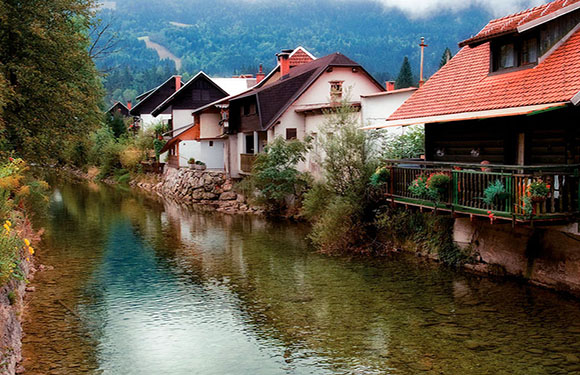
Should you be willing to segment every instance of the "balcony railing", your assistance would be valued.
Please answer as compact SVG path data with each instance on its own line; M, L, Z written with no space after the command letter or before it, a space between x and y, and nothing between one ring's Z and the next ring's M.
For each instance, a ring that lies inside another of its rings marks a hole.
M426 207L434 209L479 216L490 216L490 211L494 218L511 220L515 222L548 221L556 220L563 221L577 218L580 212L579 165L519 166L454 163L444 163L416 161L389 160L387 166L391 174L387 185L387 195L393 203ZM409 186L420 176L427 178L434 173L442 173L449 176L448 186L441 188L441 194L436 197L418 197L409 190ZM499 179L506 191L489 204L484 203L485 190ZM545 197L538 199L530 195L529 184L542 180L549 192Z
M240 167L241 171L247 173L251 173L254 162L256 158L256 154L240 154Z

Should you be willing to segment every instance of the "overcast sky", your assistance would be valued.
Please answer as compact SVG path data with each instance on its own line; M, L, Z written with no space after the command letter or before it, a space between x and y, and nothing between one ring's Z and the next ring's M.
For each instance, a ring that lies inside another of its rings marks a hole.
M439 13L443 11L458 11L468 8L474 4L488 10L493 15L499 17L548 2L540 0L372 0L383 4L388 7L394 7L399 9L406 13L410 16L416 18L427 18L435 13Z

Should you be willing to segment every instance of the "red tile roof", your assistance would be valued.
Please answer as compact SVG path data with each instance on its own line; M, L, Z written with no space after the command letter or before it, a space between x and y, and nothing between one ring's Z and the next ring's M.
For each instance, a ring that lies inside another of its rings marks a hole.
M580 91L580 31L577 31L566 41L542 62L532 68L497 74L489 74L490 54L490 42L473 47L464 47L454 58L427 81L425 85L421 88L396 111L390 116L389 121L454 114L543 104L567 102Z
M539 6L514 14L490 21L477 35L460 43L460 47L473 44L479 42L485 41L493 37L514 32L521 26L527 23L548 15L576 3L580 1L580 0L556 0L540 6Z
M301 49L296 49L290 57L289 60L290 67L292 67L308 63L314 60L314 59L303 50L300 48Z

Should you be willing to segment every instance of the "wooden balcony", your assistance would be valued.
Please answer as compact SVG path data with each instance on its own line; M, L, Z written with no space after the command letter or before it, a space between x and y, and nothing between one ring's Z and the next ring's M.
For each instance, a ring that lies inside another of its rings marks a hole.
M174 168L178 168L180 167L179 162L179 157L176 155L169 155L167 158L167 162L168 166Z
M386 190L387 197L394 203L441 211L447 211L456 215L483 216L488 217L493 213L493 220L510 220L514 223L519 222L528 223L538 221L568 222L580 220L580 191L579 187L580 165L517 166L413 161L389 160L387 164L390 174ZM443 188L438 198L419 197L411 193L408 188L414 180L421 176L428 177L434 173L442 173L450 176L448 186ZM502 182L506 191L491 204L486 204L483 199L487 188L498 180ZM542 180L549 192L543 199L533 198L529 192L529 183Z
M242 172L247 173L251 173L254 162L256 158L256 154L240 154L240 168Z

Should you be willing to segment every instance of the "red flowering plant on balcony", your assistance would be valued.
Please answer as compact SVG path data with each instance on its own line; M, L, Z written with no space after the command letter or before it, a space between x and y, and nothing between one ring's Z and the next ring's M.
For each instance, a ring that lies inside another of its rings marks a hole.
M418 197L425 198L438 202L444 197L448 190L451 179L449 174L441 172L436 172L429 175L422 174L412 181L408 188L409 192L413 195Z

